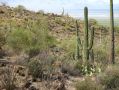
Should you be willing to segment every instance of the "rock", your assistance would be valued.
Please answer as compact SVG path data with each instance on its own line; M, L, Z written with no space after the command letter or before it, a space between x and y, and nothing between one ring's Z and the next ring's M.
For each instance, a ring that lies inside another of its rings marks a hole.
M23 87L28 88L31 86L32 82L31 80L28 80L25 85L25 86Z

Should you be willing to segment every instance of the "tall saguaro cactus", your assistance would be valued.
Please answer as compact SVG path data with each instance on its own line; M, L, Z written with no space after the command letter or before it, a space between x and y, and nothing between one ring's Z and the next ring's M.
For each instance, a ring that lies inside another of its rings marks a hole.
M110 28L111 32L110 30L111 34L110 32L111 40L111 46L110 50L111 48L110 52L111 50L110 55L110 63L111 61L114 65L115 61L115 46L114 39L115 41L114 32L114 20L113 7L113 0L110 0Z
M84 60L88 61L87 60L89 59L89 55L88 44L89 46L88 38L89 40L88 33L88 8L86 6L84 9L84 25L85 23L84 30L85 28L84 33L84 58L83 56Z
M88 61L89 59L89 54L92 49L93 45L94 37L94 28L90 28L93 29L89 32L91 32L89 36L88 22L88 9L86 6L84 9L84 18L85 16L84 20L85 24L84 22L84 28L85 26L84 31L84 36L82 42L81 41L80 37L79 36L78 25L76 20L76 25L77 29L76 27L77 33L77 56L79 56L79 54L78 50L82 51L83 52L79 52L83 54L82 57L83 57L83 61L84 63ZM82 49L84 50L79 50Z

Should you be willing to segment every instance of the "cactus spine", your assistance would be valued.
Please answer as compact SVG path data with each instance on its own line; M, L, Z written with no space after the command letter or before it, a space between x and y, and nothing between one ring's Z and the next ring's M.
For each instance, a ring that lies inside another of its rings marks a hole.
M78 49L82 48L80 49L84 49L82 50L83 56L82 54L84 64L86 61L87 63L89 59L89 55L90 51L92 51L93 44L94 38L94 28L90 28L93 29L89 32L92 32L90 34L90 38L89 35L88 22L88 9L86 6L84 9L84 18L85 16L84 20L85 24L84 22L84 37L82 38L84 38L82 42L82 44L80 38L79 39L78 25L76 20L76 24L77 30L76 28L77 32L77 43L78 41L77 50L77 56L79 52L78 53ZM80 47L81 48L79 48L79 47Z
M113 0L110 0L110 26L111 34L110 32L111 40L111 48L110 52L111 50L110 55L110 63L111 61L114 65L115 61L115 55L114 57L115 53L115 47L114 38L115 40L114 33L114 21L113 8Z

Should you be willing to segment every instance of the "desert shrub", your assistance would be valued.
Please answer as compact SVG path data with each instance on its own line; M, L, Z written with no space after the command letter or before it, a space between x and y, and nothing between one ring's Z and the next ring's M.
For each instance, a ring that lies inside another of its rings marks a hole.
M39 12L35 12L40 15L44 15L46 13L42 10L37 11Z
M98 25L98 23L95 19L90 19L89 22L89 26L93 26L96 25L94 26Z
M108 62L109 57L108 56L108 50L107 52L108 48L107 45L108 47L107 42L104 41L100 44L102 45L97 45L94 47L95 61L104 65L106 65Z
M99 77L98 78L101 84L104 85L105 89L106 90L118 90L119 88L119 69L117 68L119 68L116 64L115 66L108 66L108 67L103 74L99 75Z
M45 57L47 58L42 59L42 56L40 59L42 60L40 60L36 58L35 60L35 58L29 61L31 62L28 63L29 70L30 74L34 77L33 78L48 79L46 78L49 77L49 75L53 73L55 68L53 68L53 64L54 60L52 57L46 56Z
M97 84L96 82L89 78L86 78L86 79L77 83L75 87L76 89L77 90L102 90L104 89L100 86L102 85Z
M13 30L9 35L7 39L7 41L8 45L12 47L13 49L17 50L21 50L29 48L29 44L30 46L32 42L33 44L32 40L33 42L32 38L33 40L32 36L32 32L26 30L16 29L17 30Z
M40 77L42 77L43 72L43 68L41 62L40 64L39 60L32 60L29 64L29 71L31 75L35 78Z
M81 74L84 75L91 75L96 72L95 69L96 71L96 67L95 66L91 64L85 65L81 64L78 62L75 66L76 69L80 70Z
M15 90L16 88L16 75L14 71L14 67L10 68L12 67L7 67L4 69L4 73L2 75L1 79L2 85L5 90Z
M73 59L71 60L75 59L76 47L76 38L77 37L73 36L70 38L66 38L63 40L62 41L60 45L60 47L64 49L66 52L65 57L67 57L67 59Z
M54 44L54 39L53 37L49 35L48 30L49 30L47 24L48 23L46 23L41 20L42 21L38 20L38 22L36 22L32 23L30 20L28 24L27 24L29 28L23 28L17 27L10 32L7 38L7 42L8 46L12 48L14 50L20 52L20 51L24 51L31 54L31 52L35 52L45 50L47 49Z
M101 70L99 66L94 64L95 63L80 64L82 63L78 61L75 65L75 68L79 70L81 75L91 76L101 72Z
M20 11L26 10L26 8L24 6L20 5L18 5L18 6L14 8L14 10L19 12Z
M118 33L119 33L119 27L117 25L115 28L115 32Z
M80 69L75 67L78 61L70 59L66 59L68 60L62 61L62 65L61 69L62 73L64 73L68 74L72 76L81 76L82 74L81 70L83 69L81 67Z

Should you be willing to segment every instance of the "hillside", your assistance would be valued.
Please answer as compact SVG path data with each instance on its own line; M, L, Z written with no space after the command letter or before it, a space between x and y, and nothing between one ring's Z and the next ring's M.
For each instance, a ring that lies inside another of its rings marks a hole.
M102 80L106 78L98 78L97 74L105 72L108 78L108 73L116 73L119 61L119 28L117 25L115 28L115 57L117 65L114 67L110 65L108 68L109 59L110 39L110 30L108 26L93 19L88 20L88 40L89 44L93 43L90 52L89 50L90 55L89 59L89 63L83 65L83 54L84 56L83 48L85 40L85 36L84 32L86 27L83 20L77 19L63 14L59 15L52 13L45 13L42 11L36 12L27 10L24 6L19 6L14 8L3 4L0 8L0 79L1 77L0 86L0 90L43 90L75 90L75 87L79 88L76 83L79 81L85 81L81 85L87 83L89 86L94 84L94 88L99 86L93 82L97 80ZM76 42L79 42L77 37L80 37L80 44L81 42L80 48ZM77 51L79 50L79 57L77 60ZM87 76L91 77L89 78L91 79L87 78ZM84 80L85 76L87 79ZM113 70L109 72L108 70ZM93 90L98 90L97 88ZM94 30L94 33L91 31ZM101 85L103 85L101 81ZM103 90L102 88L99 90ZM85 89L80 89L83 90Z

